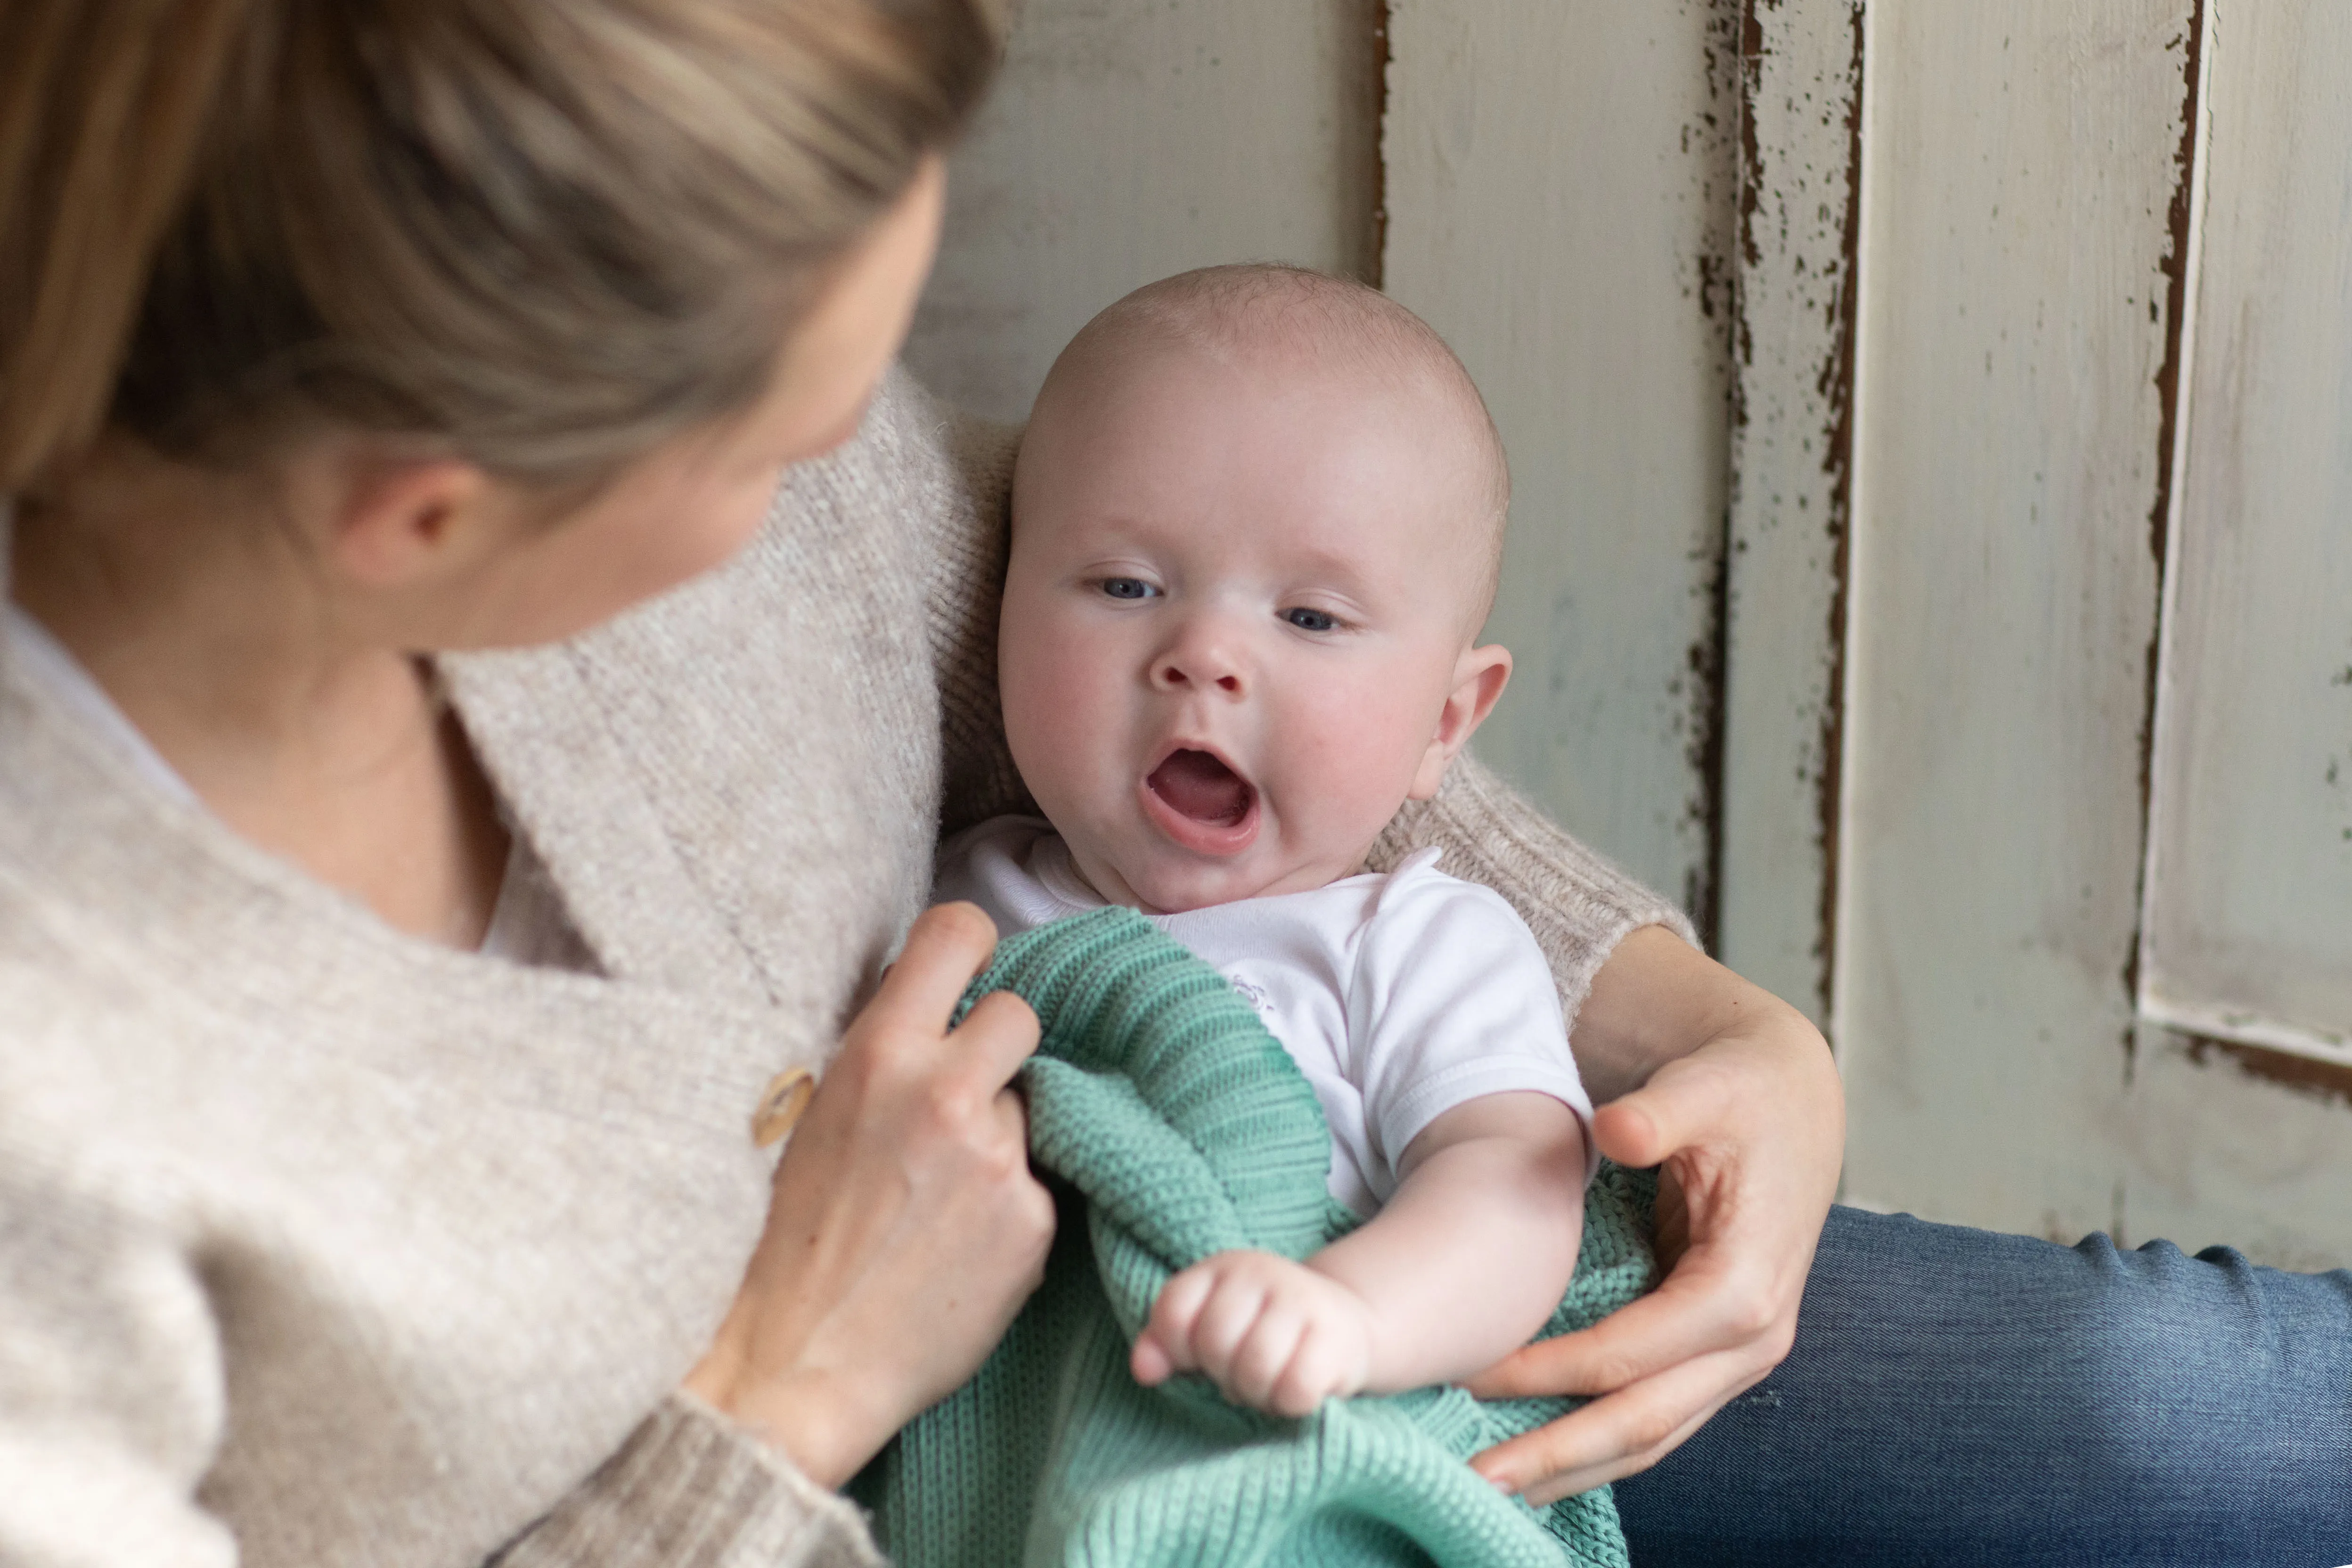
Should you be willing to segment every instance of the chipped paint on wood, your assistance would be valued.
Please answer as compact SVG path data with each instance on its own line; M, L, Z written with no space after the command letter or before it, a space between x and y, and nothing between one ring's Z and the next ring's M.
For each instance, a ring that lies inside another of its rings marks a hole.
M2271 1266L2315 1269L2352 1265L2352 1219L2343 1197L2352 1187L2352 1070L2297 1056L2144 1025L2125 1136L2134 1241L2162 1236L2189 1249L2223 1243Z
M1862 7L1857 0L1748 0L1742 27L1742 158L1727 594L1721 957L1730 966L1826 1022L1835 912L1833 894L1846 541L1851 497L1853 363L1861 149Z
M2282 1087L2321 1101L2352 1108L2352 1066L2312 1059L2308 1055L2265 1049L2241 1042L2205 1036L2181 1036L2189 1060L2199 1066L2231 1065L2248 1079Z
M1516 477L1513 527L1502 592L1489 628L1518 658L1513 687L1476 742L1480 752L1566 825L1705 915L1712 902L1720 574L1727 507L1731 257L1736 176L1738 0L1677 0L1632 6L1603 0L1392 0L1386 149L1386 288L1446 334L1481 384L1504 436Z
M1851 1102L1847 1182L1853 1193L1946 1219L2021 1229L2103 1227L2116 1215L2124 1088L2111 1047L2132 1017L2117 967L2134 940L2142 846L2138 776L2146 702L2142 652L2157 626L2158 584L2145 521L2157 482L2165 278L2181 96L2180 44L2192 0L2062 7L2039 0L1871 0L1867 26L1858 399L1833 1019Z
M2171 549L2174 576L2163 651L2143 994L2152 1016L2212 1021L2209 1032L2273 1048L2349 1061L2352 1058L2352 256L2344 240L2352 208L2352 103L2342 89L2352 64L2352 11L2329 0L2211 0L2210 125L2180 503Z
M2138 904L2141 920L2123 964L2124 991L2143 1012L2147 1000L2141 978L2146 945L2147 893L2151 879L2154 771L2159 724L2162 630L2173 613L2177 584L2167 571L2171 541L2178 530L2182 468L2186 457L2182 414L2187 370L2195 351L2193 279L2201 238L2202 194L2210 163L2202 155L2206 55L2206 0L2196 0L2181 44L2184 89L2172 201L2167 215L2171 240L2162 266L2168 283L2165 297L2166 353L2156 379L2162 413L2157 447L2158 484L2148 518L2149 547L2159 578L2159 624L2149 638L2145 656L2146 717L2142 728L2140 781L2143 857ZM2127 1026L2122 1037L2127 1086L2135 1065L2138 1030Z

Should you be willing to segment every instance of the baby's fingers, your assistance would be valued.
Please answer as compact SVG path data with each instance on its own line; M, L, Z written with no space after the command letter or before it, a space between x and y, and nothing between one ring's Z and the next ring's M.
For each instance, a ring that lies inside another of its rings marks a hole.
M1273 1409L1275 1386L1287 1373L1310 1327L1306 1317L1296 1306L1269 1296L1221 1372L1213 1364L1207 1369L1229 1399L1259 1409Z
M1242 1346L1269 1303L1269 1293L1263 1280L1241 1270L1218 1270L1213 1277L1214 1283L1192 1317L1186 1338L1191 1363L1224 1387Z
M1161 1289L1150 1319L1137 1341L1130 1357L1130 1367L1139 1383L1151 1387L1177 1372L1197 1370L1198 1363L1192 1350L1191 1335L1202 1308L1217 1286L1217 1276L1205 1263L1179 1272Z
M1131 1373L1139 1384L1147 1387L1156 1386L1171 1375L1176 1369L1168 1353L1148 1330L1136 1340L1131 1351L1130 1363Z
M1301 1339L1287 1366L1271 1389L1264 1406L1280 1415L1301 1419L1313 1414L1326 1398L1354 1392L1361 1384L1349 1375L1349 1354L1331 1334L1309 1331Z

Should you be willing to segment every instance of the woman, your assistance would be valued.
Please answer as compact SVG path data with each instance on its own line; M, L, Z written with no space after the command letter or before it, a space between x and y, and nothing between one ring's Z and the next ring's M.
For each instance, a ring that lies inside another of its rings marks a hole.
M1004 448L884 374L935 243L941 148L978 95L994 46L979 0L14 0L0 11L0 494L13 498L0 727L0 1559L38 1562L872 1563L858 1518L831 1489L985 1355L1037 1278L1052 1224L1007 1084L1035 1028L1009 997L943 1026L992 936L957 909L918 919L934 832L1005 803L990 669ZM1842 1142L1834 1075L1801 1018L1696 953L1672 910L1594 860L1473 769L1385 846L1437 841L1520 905L1553 955L1611 1154L1670 1166L1679 1264L1658 1294L1597 1330L1523 1355L1495 1381L1611 1394L1480 1463L1502 1482L1547 1497L1648 1466L1785 1353ZM774 1074L831 1063L773 1171L752 1134Z

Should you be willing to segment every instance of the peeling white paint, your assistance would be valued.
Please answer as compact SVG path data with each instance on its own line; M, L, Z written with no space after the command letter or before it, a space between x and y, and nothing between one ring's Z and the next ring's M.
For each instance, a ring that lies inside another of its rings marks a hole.
M1516 499L1503 586L1488 631L1517 658L1512 688L1477 741L1477 751L1578 833L1664 890L1704 904L1710 899L1712 783L1706 757L1717 717L1715 589L1727 509L1729 285L1736 157L1735 0L1395 0L1385 146L1388 218L1386 288L1433 323L1462 355L1491 405L1511 458Z
M2190 0L2079 6L2029 0L1872 0L1867 47L1857 448L1833 1024L1850 1093L1848 1190L1937 1218L2028 1231L2080 1232L2116 1224L2140 860L2142 731L2158 587L2147 520L2159 488L2165 276Z
M2214 1034L2345 1061L2352 1028L2352 9L2327 0L2216 1L2210 68L2210 163L2183 492L2172 550L2174 607L2166 632L2144 985L2151 1015L2210 1020Z
M1738 416L1733 427L1719 957L1731 967L1826 1023L1833 909L1829 897L1835 825L1834 743L1839 731L1842 558L1850 498L1853 257L1849 253L1862 64L1859 0L1782 0L1753 5L1744 142L1753 163L1743 171L1738 356Z

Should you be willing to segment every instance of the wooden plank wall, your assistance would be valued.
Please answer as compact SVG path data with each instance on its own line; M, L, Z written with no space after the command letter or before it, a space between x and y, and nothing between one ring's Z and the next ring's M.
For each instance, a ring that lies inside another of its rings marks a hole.
M907 355L931 388L974 412L1010 422L1022 419L1060 346L1097 310L1139 285L1201 264L1275 258L1377 280L1380 109L1382 58L1379 0L1024 0L996 89L951 164L949 211L939 265L923 298Z
M2156 746L2148 926L2141 973L2144 1026L2133 1090L2131 1220L2135 1232L2231 1242L2271 1259L2317 1265L2352 1261L2352 1076L2339 1064L2352 1060L2352 11L2329 0L2208 0L2202 100L2207 107L2179 493L2167 559L2170 595Z
M2257 1019L2308 1050L2352 1064L2352 10L2318 0L2216 5L2210 62L2210 122L2181 511L2169 554L2174 580L2159 718L2145 1004L2168 1016L2220 1031Z
M1825 1024L1837 913L1832 895L1838 827L1843 637L1851 500L1864 26L1860 0L1748 0L1742 27L1743 107L1729 540L1718 957Z
M1447 335L1484 390L1511 456L1516 494L1503 587L1488 631L1517 658L1512 687L1476 749L1563 822L1713 924L1720 732L1719 596L1728 474L1729 338L1738 100L1737 0L1394 0L1384 150L1387 212L1384 286Z
M2168 279L2193 30L2190 0L2053 5L2042 0L1872 0L1867 17L1857 440L1834 1015L1850 1101L1847 1191L1950 1220L2062 1235L2126 1226L2120 1157L2143 841L2142 760L2159 581L2150 516L2163 516L2168 414L2160 378L2176 332Z

